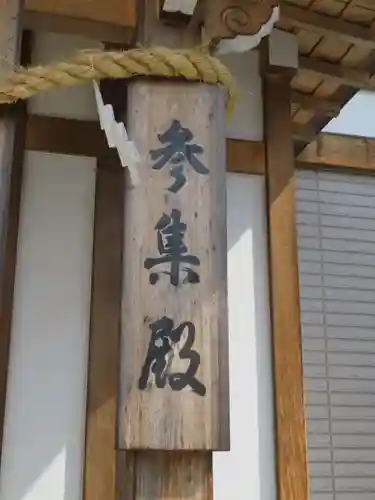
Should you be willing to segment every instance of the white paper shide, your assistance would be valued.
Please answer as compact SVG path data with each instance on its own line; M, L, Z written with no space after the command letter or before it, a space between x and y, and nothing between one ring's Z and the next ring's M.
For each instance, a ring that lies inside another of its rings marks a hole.
M98 114L101 128L105 133L108 145L111 148L116 148L118 152L119 158L123 167L128 167L132 184L135 185L139 182L139 178L137 169L140 157L134 142L129 139L124 123L117 123L114 114L112 105L104 103L98 83L95 81L93 82Z

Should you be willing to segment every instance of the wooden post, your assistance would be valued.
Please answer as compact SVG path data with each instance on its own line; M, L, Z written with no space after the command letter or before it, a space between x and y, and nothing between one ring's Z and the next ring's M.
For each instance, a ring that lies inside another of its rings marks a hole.
M121 320L122 274L125 170L121 166L118 156L104 144L98 157L96 178L91 302L91 313L87 386L85 456L83 486L83 500L117 500L116 478L117 460L116 442L118 399L118 384L120 360L119 352ZM126 111L127 96L122 84L114 80L104 80L100 86L104 103L111 102L117 121ZM93 142L93 134L87 133ZM96 142L100 144L101 134ZM96 123L98 133L102 133Z
M143 156L139 167L140 183L126 193L124 276L126 281L132 272L131 267L137 266L139 274L137 297L133 296L141 315L150 306L149 318L139 316L136 320L137 329L143 326L141 336L128 328L126 312L130 311L131 290L136 283L124 282L123 299L123 311L122 354L126 355L126 344L141 362L132 373L122 363L121 399L118 440L119 447L142 443L141 429L146 427L153 447L160 447L165 451L129 450L117 452L117 489L119 500L163 500L188 496L192 500L206 500L212 498L212 452L204 450L211 445L226 447L224 431L227 425L225 415L213 415L203 396L192 392L188 387L180 392L148 385L147 391L140 391L138 384L150 340L152 315L169 316L177 329L179 321L195 321L195 317L187 317L193 304L178 311L177 303L167 311L160 298L161 309L156 310L156 302L147 298L161 295L150 282L150 276L160 269L145 269L143 260L158 256L156 224L165 211L170 217L172 209L181 210L181 221L187 225L184 241L190 254L196 255L203 264L191 267L193 271L198 272L207 291L214 277L204 276L203 263L208 262L208 257L201 253L197 236L202 219L191 219L192 209L184 210L188 201L186 191L195 186L204 193L219 194L209 188L212 181L209 176L199 174L188 164L184 166L187 183L178 194L167 191L174 179L170 175L170 163L160 170L153 170L150 151L162 148L157 135L165 133L174 119L179 120L183 128L189 128L194 135L192 142L205 148L204 154L196 156L210 171L217 170L218 179L225 174L223 146L219 146L222 152L222 158L210 149L211 140L210 131L205 129L210 119L204 112L209 110L216 99L220 108L213 113L223 118L223 102L218 89L192 84L166 82L133 83L129 93L128 127L130 135ZM143 0L138 3L138 40L143 46L196 47L201 40L191 27L174 27L161 24L158 20L159 1ZM209 398L217 404L228 400L226 382L221 380L222 398L206 377L218 374L219 351L204 358L207 347L214 343L219 348L218 341L204 325L206 334L197 330L193 350L203 349L196 377L210 392ZM208 421L202 422L198 440L191 433L191 427L184 422L194 417L195 403L200 413L208 411ZM160 275L157 284L170 295L175 291L176 298L180 303L179 294L186 287L192 291L201 283L190 283L178 288L165 281L169 275ZM152 431L153 419L159 398L161 402L172 398L173 404L170 422L167 417L167 409L163 407L157 433ZM138 411L148 411L150 421L134 422L134 416L130 415L131 420L124 420L127 401ZM199 97L199 90L206 99L198 121L192 108ZM213 201L209 195L202 207L197 202L195 210L206 217ZM163 92L163 103L154 100L152 105L146 107L141 99L144 92L150 103L151 96ZM136 226L137 221L145 222L144 236L140 239L142 228L138 226L133 236L130 228ZM197 303L198 329L202 323L203 304ZM168 110L172 97L168 101L167 88L178 94ZM152 401L152 408L139 407L137 402L147 402ZM124 423L131 421L136 426L132 434ZM193 102L189 103L183 93L187 88ZM219 362L224 363L221 374L227 370L225 358ZM184 446L186 451L171 451ZM208 237L201 232L203 244ZM138 238L138 245L134 245L132 237ZM189 451L196 446L203 451ZM162 426L166 427L165 435L161 435ZM224 134L223 125L216 130ZM135 197L137 189L143 199ZM171 297L164 304L172 305ZM141 250L140 245L143 241L146 247ZM211 243L207 250L213 252ZM140 214L133 214L140 207ZM195 201L198 193L192 193ZM222 294L226 286L222 282ZM219 163L212 164L216 157ZM220 335L216 329L213 335ZM147 290L147 296L141 297ZM219 245L214 251L219 252ZM199 297L201 293L193 292Z
M120 421L119 444L122 449L190 450L227 450L229 445L228 412L228 369L226 287L226 257L225 112L223 91L219 88L195 83L167 82L138 82L129 85L129 135L137 146L142 160L139 166L139 183L127 191L125 217L125 261L123 287L123 324L121 358Z
M20 203L23 156L26 128L26 109L23 105L14 116L2 118L0 122L0 459L2 446L8 374L9 355L13 301L14 277L15 273L18 227L19 201ZM20 18L23 2L19 0L9 0L1 6L0 15L0 72L6 72L20 62L21 23ZM29 48L25 44L24 62L28 64Z
M22 2L19 0L11 0L2 6L0 17L0 24L1 28L0 43L1 58L0 63L0 72L7 72L20 62L20 50L21 36L20 15ZM0 153L1 159L0 184L0 263L2 259L5 241L6 224L7 216L7 208L9 196L10 175L15 133L15 122L13 118L3 118L0 123Z
M266 159L266 177L269 232L269 251L271 302L271 314L273 341L275 398L276 449L278 496L279 500L308 500L305 426L302 378L298 262L296 233L294 173L294 157L292 135L290 69L282 68L267 68L264 80Z
M84 500L116 500L116 423L118 386L121 289L123 220L124 172L113 160L106 158L99 158L96 179L92 283L91 316L87 392L86 432L84 477Z

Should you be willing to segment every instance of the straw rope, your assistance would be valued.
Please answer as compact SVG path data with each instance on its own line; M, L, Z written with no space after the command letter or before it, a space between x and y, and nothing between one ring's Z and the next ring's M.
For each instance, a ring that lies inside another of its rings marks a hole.
M148 49L140 48L123 51L111 51L93 50L79 51L68 59L44 65L25 68L18 68L6 76L0 83L0 103L9 103L25 99L45 90L57 87L74 85L105 78L129 78L137 76L181 77L191 81L199 81L209 84L217 84L223 86L228 92L228 107L232 107L234 94L233 79L228 69L218 59L198 50L173 50L162 47Z

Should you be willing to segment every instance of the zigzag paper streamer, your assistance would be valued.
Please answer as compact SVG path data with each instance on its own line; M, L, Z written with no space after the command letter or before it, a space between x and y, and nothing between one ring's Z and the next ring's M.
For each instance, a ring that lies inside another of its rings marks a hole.
M97 107L101 129L104 131L107 139L108 146L111 148L116 148L119 156L120 161L123 167L128 167L132 184L135 185L139 182L139 177L137 168L140 161L140 157L136 147L133 141L130 141L124 124L116 122L112 105L104 103L98 83L95 80L93 83Z

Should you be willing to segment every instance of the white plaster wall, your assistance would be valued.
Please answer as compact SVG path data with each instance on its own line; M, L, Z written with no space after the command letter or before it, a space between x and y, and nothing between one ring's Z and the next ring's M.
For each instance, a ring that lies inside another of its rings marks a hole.
M7 394L3 458L0 474L0 500L77 500L81 499L86 397L86 382L91 284L95 170L95 159L32 152L26 154L16 274L9 377ZM82 119L96 119L96 114L92 86L86 85L43 93L29 101L29 111L36 113ZM78 37L41 33L36 36L32 62L48 62L58 57L69 55L75 48L91 48L95 43Z
M214 454L214 500L227 500L234 497L238 500L276 500L273 395L267 257L267 238L264 177L240 174L227 174L228 216L228 297L229 319L230 374L231 452ZM251 51L240 54L231 54L220 58L231 69L239 91L239 99L231 121L227 128L227 137L245 140L263 140L262 86L259 71L259 58L257 52ZM252 160L245 157L238 160L245 165Z
M263 139L263 118L262 95L262 83L259 71L259 54L253 50L243 53L223 55L220 58L229 69L234 77L237 94L237 102L230 121L227 126L227 137L237 139L259 141Z
M93 87L90 83L74 86L50 90L37 95L29 100L29 111L36 114L84 120L97 120L97 115ZM78 50L100 48L103 46L98 42L78 36L69 36L61 34L54 34L46 32L41 32L35 35L33 48L32 59L32 64L46 64L56 60L66 58Z
M228 213L228 295L229 317L231 442L231 452L214 454L214 500L228 500L232 498L239 500L275 500L275 477L271 348L268 290L267 251L264 177L239 174L228 174L227 179Z
M94 198L94 160L35 152L28 152L26 159L20 221L9 373L2 464L0 478L0 500L78 500L81 495L82 458L83 453L89 320Z

